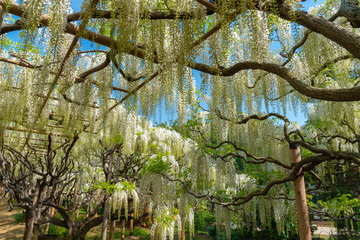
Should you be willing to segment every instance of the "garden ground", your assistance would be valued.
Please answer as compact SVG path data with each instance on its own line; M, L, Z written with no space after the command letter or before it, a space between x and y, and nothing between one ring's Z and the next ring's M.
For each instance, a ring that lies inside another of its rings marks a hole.
M20 212L22 210L18 209L14 209L14 210L9 212L8 209L7 198L6 198L0 201L0 240L12 240L20 238L22 238L24 230L24 223L17 223L15 219L14 215Z
M18 223L15 219L15 215L21 213L21 208L16 208L12 211L8 212L8 207L7 198L0 201L0 240L15 240L22 239L25 225L24 223ZM144 228L139 228L143 235L144 236L126 236L126 240L137 240L150 239L150 229ZM97 226L88 233L87 239L91 240L100 239L100 234L101 226ZM200 240L213 239L205 234L195 233L195 238L192 239ZM115 239L120 239L121 235L120 228L117 228L114 235ZM177 239L177 234L174 238Z
M23 235L24 227L24 223L17 223L15 219L15 215L21 212L21 209L17 208L9 212L8 209L7 198L0 201L0 240L10 240L21 239ZM317 231L315 231L315 235L329 236L337 232L333 226L329 226L326 222L321 222L317 222L315 223L318 227ZM99 233L102 226L98 226L88 233L88 239L96 239L99 237ZM204 234L195 234L195 239L204 240L212 238ZM136 236L127 236L126 239L139 240L143 239L147 239L149 237L143 236L142 237ZM121 236L120 232L120 228L116 228L115 239ZM150 230L145 228L140 228L145 232L150 234Z

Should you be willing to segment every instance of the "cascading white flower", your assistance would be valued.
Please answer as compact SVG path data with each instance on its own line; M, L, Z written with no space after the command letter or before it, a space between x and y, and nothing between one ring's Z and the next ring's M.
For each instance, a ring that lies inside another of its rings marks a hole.
M111 203L112 209L114 212L117 210L119 211L119 215L121 214L121 210L124 209L125 213L125 218L127 219L128 217L129 205L129 200L132 199L134 215L134 219L138 217L139 209L139 200L140 202L139 196L135 188L131 183L127 182L120 182L115 185L115 190L113 194L111 196Z

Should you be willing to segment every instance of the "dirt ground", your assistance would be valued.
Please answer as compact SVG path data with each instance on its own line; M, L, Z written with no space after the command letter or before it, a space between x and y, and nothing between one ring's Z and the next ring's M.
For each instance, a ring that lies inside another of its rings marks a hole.
M6 198L0 201L0 240L14 240L21 239L23 235L24 228L24 224L22 223L16 223L14 216L16 214L22 211L18 209L15 209L9 213L8 210L7 198Z
M21 212L21 209L15 209L10 212L8 210L7 198L0 200L0 240L21 240L23 236L24 228L24 223L16 223L14 215ZM87 239L92 239L96 236L100 236L99 233L101 226L98 226L93 229L87 234ZM204 234L196 234L195 238L199 240L208 239L212 239ZM129 240L137 240L142 239L139 237L129 236L124 239ZM150 229L143 228L143 230L150 232ZM117 227L116 232L121 231ZM177 234L175 234L175 239L177 239ZM188 239L188 237L185 238Z

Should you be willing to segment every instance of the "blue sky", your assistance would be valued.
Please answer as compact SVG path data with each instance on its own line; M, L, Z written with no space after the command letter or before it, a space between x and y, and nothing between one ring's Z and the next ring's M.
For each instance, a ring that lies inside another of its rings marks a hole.
M300 125L304 124L306 120L306 116L302 113L300 108L295 111L291 110L287 110L287 116L290 120L290 121L299 123ZM311 7L315 7L316 5L320 5L326 0L312 1L308 0L304 2L301 2L301 6L302 5L304 10L306 11ZM152 120L155 122L159 122L170 121L169 116L162 110L160 116L154 117ZM71 8L75 11L80 11L82 1L76 0L71 2ZM84 48L90 48L90 42L85 40L82 40L82 45L83 43ZM194 77L198 80L199 76L199 74L195 72L194 73ZM200 81L196 81L196 82L200 82ZM264 106L264 110L265 112L265 108Z
M303 114L302 114L300 109L299 109L295 111L287 111L287 117L293 122L297 122L301 125L305 124L306 118ZM303 8L306 12L310 7L313 7L317 5L321 5L325 0L313 1L308 1L310 0L301 3L303 7ZM72 0L71 3L71 7L75 13L75 11L80 11L82 0ZM164 113L164 109L161 112L161 117L154 117L156 118L151 120L156 121L170 121L168 114ZM93 48L93 46L91 46L91 42L86 40L81 40L84 50ZM17 41L19 34L19 32L12 32L14 33L9 33L8 36L15 41ZM197 81L199 77L199 74L195 73L194 74L194 75ZM202 81L198 81L196 82L200 82ZM297 114L294 113L297 112Z

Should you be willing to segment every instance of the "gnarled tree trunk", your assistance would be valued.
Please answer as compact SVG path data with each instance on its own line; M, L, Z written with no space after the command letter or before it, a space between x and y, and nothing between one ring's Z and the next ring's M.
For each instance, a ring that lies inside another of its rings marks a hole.
M31 208L28 209L26 213L26 222L23 240L31 240L33 229L36 215L35 217L35 214L36 208L38 204L39 197L40 191L40 180L37 180L35 188L34 196Z

